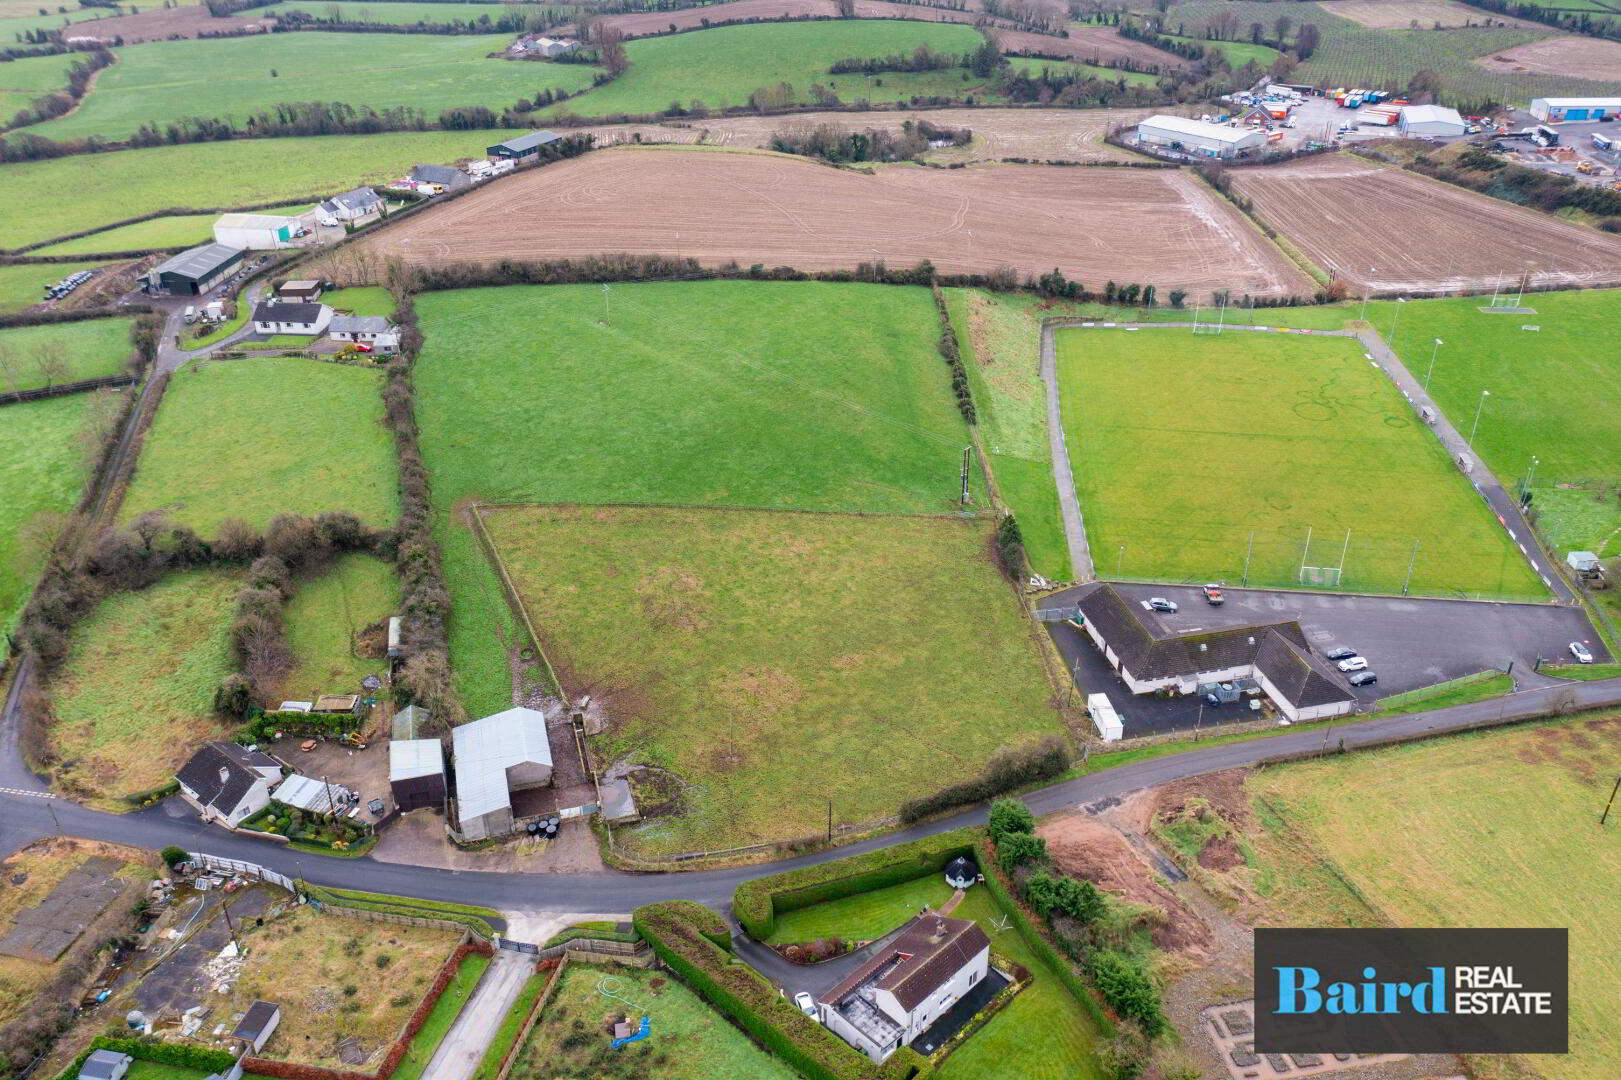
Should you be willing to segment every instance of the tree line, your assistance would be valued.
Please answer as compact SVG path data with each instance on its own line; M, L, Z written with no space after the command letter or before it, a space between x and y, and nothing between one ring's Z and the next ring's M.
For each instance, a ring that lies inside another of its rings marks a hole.
M965 146L973 139L971 129L943 127L922 119L915 121L909 119L902 122L900 129L870 128L861 131L849 130L827 123L793 127L773 133L769 146L774 151L816 158L837 164L864 162L892 162L916 159L931 149L946 145Z

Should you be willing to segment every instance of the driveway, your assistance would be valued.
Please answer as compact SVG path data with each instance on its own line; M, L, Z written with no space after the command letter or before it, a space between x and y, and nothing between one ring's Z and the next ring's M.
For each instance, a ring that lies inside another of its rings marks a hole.
M797 964L787 960L771 948L757 942L733 922L732 946L738 956L784 991L789 998L802 990L818 998L837 983L872 957L874 953L900 933L901 927L850 953L817 964L807 965Z
M492 962L442 1041L422 1075L437 1080L468 1080L480 1065L488 1047L535 968L532 956L498 948Z

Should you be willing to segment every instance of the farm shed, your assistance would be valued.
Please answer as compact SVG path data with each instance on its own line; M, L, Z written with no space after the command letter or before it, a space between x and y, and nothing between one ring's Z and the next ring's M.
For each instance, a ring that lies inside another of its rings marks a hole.
M280 334L319 335L332 319L332 310L324 304L311 303L266 302L256 304L252 316L253 328L256 333L270 335ZM329 711L318 707L316 711Z
M276 289L276 296L280 299L308 303L312 303L318 300L323 290L321 281L312 279L296 279L286 281Z
M331 694L318 696L312 711L318 713L342 713L346 712L358 715L360 708L360 697L356 694Z
M220 215L213 227L215 242L229 246L251 250L271 250L293 246L294 237L304 228L298 217L238 213Z
M552 780L553 762L543 713L518 706L453 729L454 768L460 829L466 838L473 840L507 834L516 826L511 803L512 792L548 785Z
M1540 98L1532 100L1529 111L1537 121L1552 123L1599 120L1621 116L1621 97L1591 98Z
M536 157L542 147L560 140L561 136L551 131L537 131L486 148L489 157L520 160Z
M176 775L180 793L203 817L232 827L269 804L272 787L281 779L281 763L271 756L230 742L212 742L201 747Z
M449 166L430 164L418 164L413 167L409 175L412 180L418 183L437 184L448 192L472 185L472 178L462 170Z
M250 1007L230 1035L231 1040L242 1043L247 1051L256 1053L261 1050L279 1024L281 1016L279 1005L256 1000Z
M521 40L513 47L516 51L549 58L573 52L579 48L579 42L573 39L540 36L531 39Z
M371 187L361 187L333 197L320 203L318 207L318 219L322 225L332 226L344 222L359 220L380 211L384 201Z
M270 795L275 801L298 809L318 814L344 813L358 801L358 796L342 785L330 783L324 780L294 774L287 777Z
M1260 130L1235 128L1188 118L1161 114L1150 117L1140 122L1137 129L1137 140L1142 143L1177 148L1192 153L1216 157L1229 157L1265 144L1266 133Z
M1423 105L1402 107L1399 126L1406 135L1445 137L1461 136L1466 132L1467 124L1456 110L1436 105Z
M1309 652L1304 633L1296 620L1182 633L1169 630L1159 618L1128 601L1107 583L1096 583L1083 591L1078 602L1084 631L1134 695L1162 692L1193 694L1201 684L1225 682L1254 677L1280 713L1292 721L1344 715L1355 706L1354 695L1335 670Z
M128 1072L134 1060L131 1055L104 1049L96 1049L86 1058L77 1074L78 1080L121 1080Z
M442 807L447 795L443 748L438 739L409 739L390 741L390 788L395 803L402 812L429 807Z
M245 255L245 249L218 243L210 243L193 248L173 256L150 271L146 276L149 292L179 295L203 295L236 269Z

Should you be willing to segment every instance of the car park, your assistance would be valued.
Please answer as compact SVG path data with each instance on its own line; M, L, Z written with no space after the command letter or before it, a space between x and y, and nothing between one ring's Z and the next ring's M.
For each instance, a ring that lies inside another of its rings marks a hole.
M1152 597L1141 602L1144 609L1162 613L1176 613L1179 605L1163 597Z
M1354 656L1341 660L1337 665L1340 671L1345 672L1356 672L1365 670L1368 666L1368 661L1364 658L1360 656Z
M1358 655L1357 650L1346 646L1337 646L1326 651L1324 655L1328 660L1337 661L1348 659Z
M1349 676L1348 681L1352 686L1362 687L1375 684L1377 681L1377 677L1376 673L1370 670L1361 670Z
M1574 641L1569 644L1569 650L1571 654L1579 664L1591 664L1593 661L1593 656L1590 650L1581 641Z

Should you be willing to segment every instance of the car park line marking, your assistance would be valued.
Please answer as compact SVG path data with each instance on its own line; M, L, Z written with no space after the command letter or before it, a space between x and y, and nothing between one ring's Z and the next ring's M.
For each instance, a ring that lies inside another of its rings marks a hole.
M24 796L28 796L45 799L54 799L58 797L55 793L44 791L39 791L6 787L0 787L0 794L6 794Z

